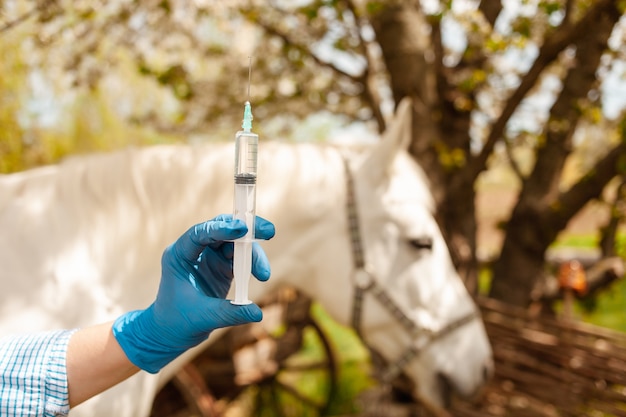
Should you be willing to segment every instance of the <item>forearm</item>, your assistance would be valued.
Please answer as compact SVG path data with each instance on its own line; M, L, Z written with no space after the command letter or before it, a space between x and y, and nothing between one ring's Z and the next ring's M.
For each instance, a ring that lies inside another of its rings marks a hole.
M106 323L78 330L70 340L67 351L67 375L69 391L69 402L72 407L81 403L126 379L138 372L139 368L130 362L113 335L111 328L112 323Z

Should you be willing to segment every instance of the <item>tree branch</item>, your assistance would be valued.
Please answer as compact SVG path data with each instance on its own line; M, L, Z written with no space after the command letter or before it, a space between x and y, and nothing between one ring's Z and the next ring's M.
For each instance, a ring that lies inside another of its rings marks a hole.
M386 122L381 110L381 105L382 101L376 87L373 83L372 69L375 68L374 61L370 55L369 50L370 45L362 36L363 25L359 16L357 7L353 0L345 0L348 9L352 14L355 20L357 34L359 41L359 49L366 61L365 71L361 76L363 85L365 90L364 93L366 100L370 105L377 123L379 133L385 132L386 127Z
M513 154L513 150L509 140L504 139L505 151L507 156L509 160L510 165L514 173L518 179L523 184L525 177L522 172L521 168L515 159Z
M447 68L443 65L444 49L442 42L441 25L440 19L433 19L431 40L435 54L434 66L437 79L437 88L439 103L437 107L441 108L442 114L440 125L446 143L450 148L461 149L468 156L471 152L471 145L470 130L472 110L479 107L476 98L479 87L474 86L470 91L466 91L458 85L458 81L452 81L461 74L470 78L475 71L485 71L488 58L484 48L486 36L480 34L485 33L492 33L494 23L503 6L496 0L490 1L482 1L479 6L481 17L473 22L482 28L477 29L473 35L468 35L467 45L456 67L452 69ZM456 102L468 101L471 105L459 106Z
M42 6L40 5L34 7L29 11L25 13L11 21L4 23L0 28L0 34L8 31L14 27L34 16L39 12Z
M497 18L502 10L502 5L501 1L491 0L482 0L479 5L479 9L485 18L489 23L493 27Z
M283 40L288 45L299 50L309 56L320 66L330 69L338 75L348 78L354 82L362 82L362 75L358 76L355 76L344 71L338 68L330 62L323 60L305 45L298 43L287 34L279 30L275 27L259 19L254 21L255 24L259 26L269 34L277 37Z
M550 115L542 133L543 141L541 145L537 147L535 161L533 169L523 186L520 199L528 202L533 201L543 201L537 208L549 216L553 206L553 202L559 198L561 176L566 162L573 149L573 138L590 90L597 84L596 74L614 26L619 19L621 15L615 8L607 8L598 18L593 27L589 27L587 35L577 39L573 46L576 51L576 66L569 69L562 82L562 88L550 110ZM545 224L546 229L553 228L554 224Z
M574 0L566 0L564 8L564 13L563 22L569 23L571 22L573 5L574 4Z
M547 66L555 60L563 49L588 33L595 25L600 14L608 7L614 7L612 0L600 0L589 9L586 15L575 24L562 24L541 47L537 58L520 83L518 87L509 98L502 112L493 125L490 133L480 154L471 159L471 163L467 165L465 175L475 178L486 168L486 163L496 144L501 138L508 122L522 100L533 87Z
M568 190L560 194L554 206L558 208L552 211L549 220L550 223L564 227L575 214L588 202L599 197L607 183L615 177L619 171L617 165L626 155L626 142L622 141L612 149L591 168L582 179L575 184Z
M617 253L616 243L619 230L619 226L623 223L624 217L624 197L626 193L626 177L622 174L620 179L620 183L612 201L606 201L609 205L610 216L605 225L600 227L600 237L599 246L603 256L615 256Z

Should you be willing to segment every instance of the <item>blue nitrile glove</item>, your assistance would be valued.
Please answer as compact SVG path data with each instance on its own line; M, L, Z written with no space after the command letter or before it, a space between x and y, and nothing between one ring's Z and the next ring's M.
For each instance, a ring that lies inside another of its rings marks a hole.
M206 339L211 331L218 328L258 321L262 320L262 312L256 304L234 305L224 299L229 291L233 275L233 243L228 241L244 236L247 232L246 224L239 220L233 220L231 215L221 215L212 220L193 226L173 244L165 249L162 259L162 276L156 299L152 305L144 310L130 312L117 319L113 325L113 334L131 362L140 368L154 374L188 349L197 345ZM266 255L258 244L253 243L252 273L258 280L265 281L270 278L270 267ZM273 224L257 216L255 235L256 239L269 239L274 236L275 230Z

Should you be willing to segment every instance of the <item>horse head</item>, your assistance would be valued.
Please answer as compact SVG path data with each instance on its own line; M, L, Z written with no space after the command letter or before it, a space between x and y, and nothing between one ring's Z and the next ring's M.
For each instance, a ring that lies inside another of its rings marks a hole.
M310 281L304 285L317 299L330 301L324 304L338 317L356 327L365 344L380 355L387 364L380 377L384 380L391 380L400 373L410 377L415 388L412 394L422 401L440 406L445 405L448 391L454 391L463 396L470 396L477 392L492 372L492 351L478 309L454 267L446 244L434 217L434 205L426 176L407 151L410 135L410 102L402 101L392 124L381 141L359 158L346 160L345 173L346 190L344 213L346 222L332 226L350 230L347 242L319 244L329 263L333 253L350 252L351 267L333 266L335 274L347 273L351 278L345 281L335 279L330 289L318 289L322 284ZM337 294L355 293L351 304ZM329 190L328 199L337 199ZM345 285L353 285L350 292Z

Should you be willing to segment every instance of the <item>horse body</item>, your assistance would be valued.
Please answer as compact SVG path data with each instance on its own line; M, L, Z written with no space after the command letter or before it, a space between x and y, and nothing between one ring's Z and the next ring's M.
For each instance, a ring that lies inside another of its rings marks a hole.
M232 148L231 144L189 146L163 146L69 159L61 165L0 177L0 266L1 315L0 334L77 327L112 320L125 311L147 307L156 293L160 274L160 257L163 249L193 224L232 210ZM354 177L364 253L368 270L417 327L434 331L476 308L453 267L445 244L433 217L431 198L422 172L405 152L406 118L395 123L385 139L372 150L354 153L337 147L306 144L290 145L271 142L260 143L259 180L257 188L257 213L275 223L277 234L271 241L262 243L272 264L272 277L268 283L250 283L250 299L257 299L280 285L291 284L322 303L336 320L349 325L355 272L346 211L346 174L343 161L347 159ZM403 370L417 383L416 395L436 403L442 403L440 375L462 394L471 394L481 385L491 360L491 351L481 321L476 319L425 347ZM73 410L71 416L147 416L156 391L194 351L152 376L143 372ZM406 346L424 341L408 334L381 304L366 297L361 331L365 342L390 361L402 354ZM425 250L411 247L413 240L425 237L432 238L432 248Z

